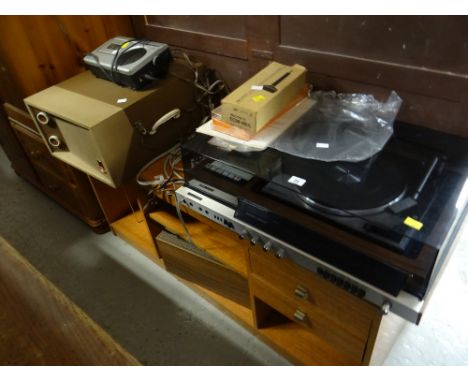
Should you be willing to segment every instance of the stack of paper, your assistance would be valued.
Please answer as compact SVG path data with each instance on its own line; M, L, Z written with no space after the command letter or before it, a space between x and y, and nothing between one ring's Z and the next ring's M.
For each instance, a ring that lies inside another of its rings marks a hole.
M245 141L220 132L213 129L211 120L197 128L197 132L212 136L226 142L232 148L239 151L258 151L263 150L270 146L277 138L291 126L307 111L316 103L311 99L307 97L299 102L287 112L280 116L268 126L261 130L251 140Z

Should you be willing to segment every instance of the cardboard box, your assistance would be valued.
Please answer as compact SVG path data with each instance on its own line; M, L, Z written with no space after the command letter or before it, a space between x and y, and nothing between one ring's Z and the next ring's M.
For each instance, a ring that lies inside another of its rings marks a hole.
M222 120L222 105L212 111L211 116L212 114L212 128L217 131L237 138L246 141L253 139L257 136L258 132L253 132L249 130L232 125ZM298 94L296 98L295 98L290 102L264 126L260 130L268 129L270 125L274 124L276 120L286 113L300 102L306 97L308 93L307 88L304 88L304 90Z
M227 96L221 102L221 114L213 117L221 122L247 130L250 134L254 134L267 125L271 120L284 111L284 109L302 94L305 94L306 84L305 79L306 69L302 66L298 65L288 66L276 62L272 62L266 67Z

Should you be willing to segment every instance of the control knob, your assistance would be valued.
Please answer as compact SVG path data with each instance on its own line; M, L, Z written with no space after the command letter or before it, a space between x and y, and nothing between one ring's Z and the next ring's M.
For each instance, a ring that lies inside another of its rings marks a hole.
M266 251L268 251L272 249L273 247L273 246L272 242L268 241L263 245L263 250Z
M248 237L249 236L249 232L245 229L243 229L239 234L239 238L242 239L244 239Z
M390 302L386 302L382 304L381 309L382 313L385 315L386 315L390 312L391 304Z
M286 257L286 253L284 249L281 248L277 250L275 254L275 257L279 259L282 259Z
M261 243L261 241L260 237L254 234L254 236L253 234L250 240L251 244L254 245Z

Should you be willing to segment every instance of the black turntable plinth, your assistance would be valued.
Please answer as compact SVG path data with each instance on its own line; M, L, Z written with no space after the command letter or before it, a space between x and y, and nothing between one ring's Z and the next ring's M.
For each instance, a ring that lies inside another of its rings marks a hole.
M272 149L251 153L228 152L208 143L210 137L196 134L183 145L184 172L189 183L193 178L208 187L197 190L236 208L236 218L258 228L379 288L394 295L404 290L420 298L424 297L437 258L446 254L440 252L454 225L459 223L460 214L466 212L466 199L462 190L467 190L468 160L468 140L397 122L394 135L380 152L365 161L357 162L326 162L295 157ZM241 171L249 176L233 176ZM223 195L232 195L233 199L226 200Z
M444 177L445 184L441 184L440 174L445 164L437 152L428 150L393 138L380 153L364 161L355 163L347 162L326 162L304 159L283 154L281 170L262 188L262 192L343 225L385 245L397 250L405 256L416 257L419 248L410 247L410 238L415 237L417 242L424 242L435 239L429 237L430 228L434 222L433 215L440 215L440 209L449 195L443 193L447 186L453 186L453 179ZM438 207L433 205L434 192L443 199ZM291 176L304 180L302 186L291 183ZM407 217L412 222L417 222L413 226L406 221ZM419 229L418 223L422 224L423 230ZM441 245L440 241L432 246Z

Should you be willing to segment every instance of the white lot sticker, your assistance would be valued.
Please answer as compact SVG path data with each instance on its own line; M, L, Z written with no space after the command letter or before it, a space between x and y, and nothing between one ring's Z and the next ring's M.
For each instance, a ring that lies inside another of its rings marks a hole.
M288 182L299 186L302 187L306 182L306 180L295 176L293 176L289 178Z
M316 145L317 148L329 148L329 144L327 143L323 143L317 142Z
M251 90L263 90L263 86L261 85L252 85L251 88Z
M126 103L127 102L127 98L121 98L117 100L118 105L119 104L122 103Z

